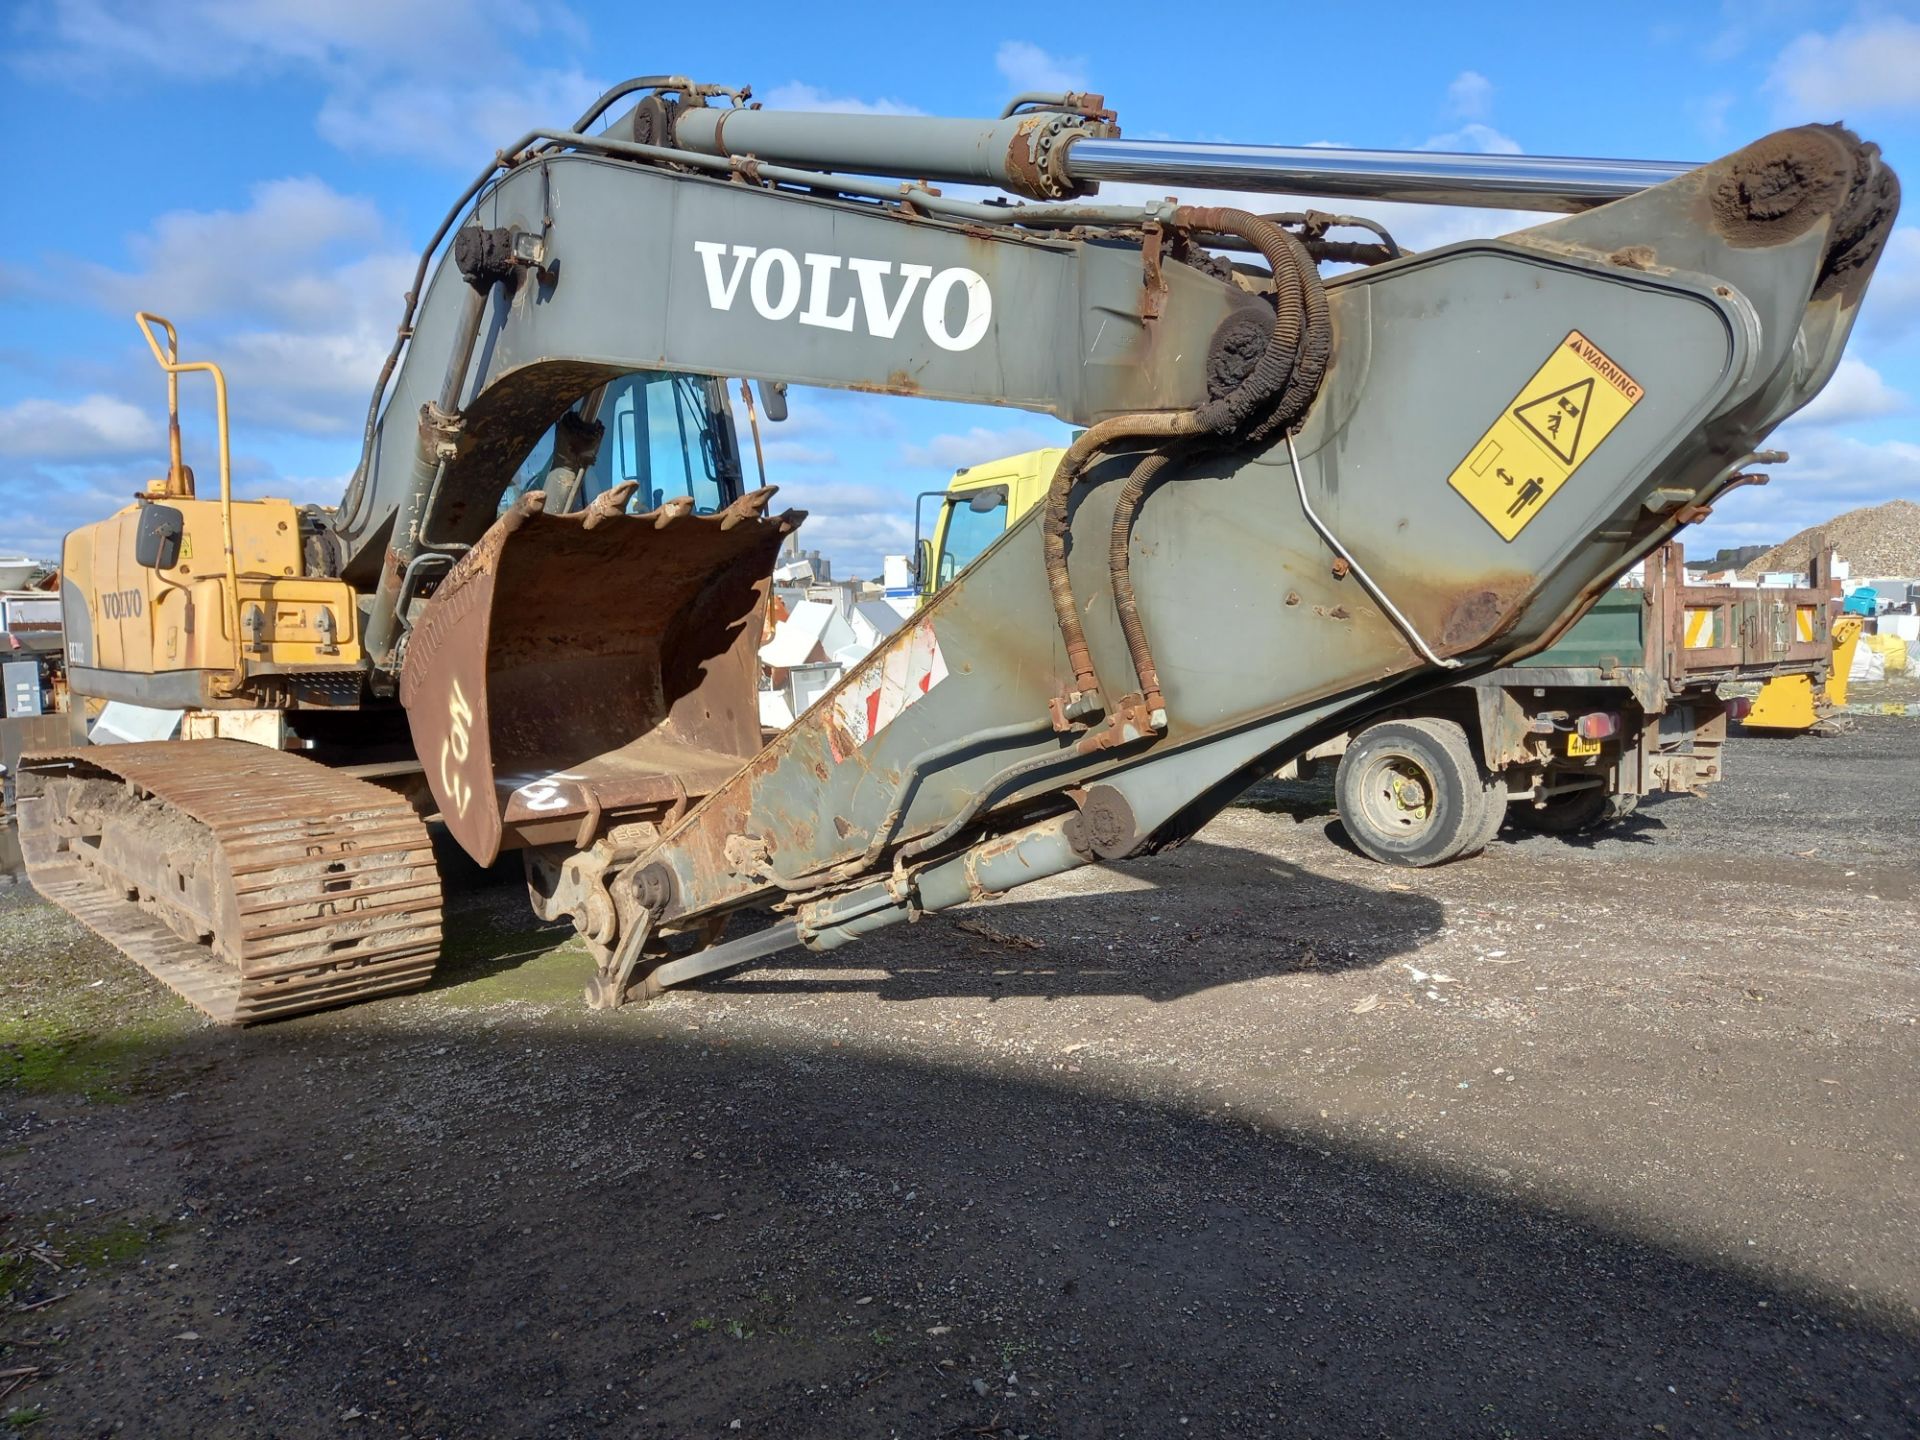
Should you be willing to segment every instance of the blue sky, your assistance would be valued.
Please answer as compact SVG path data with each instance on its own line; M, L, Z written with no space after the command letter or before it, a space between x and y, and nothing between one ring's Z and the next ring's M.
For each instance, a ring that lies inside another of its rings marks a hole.
M1920 196L1920 3L1613 4L1599 8L1384 3L1346 13L1277 4L1189 22L1160 4L1058 10L972 1L963 6L567 6L526 0L38 0L7 5L0 23L0 112L16 142L9 151L8 245L0 253L0 550L53 555L66 528L106 514L163 465L164 386L129 318L141 306L172 316L188 356L220 359L233 382L235 468L241 491L332 503L356 457L358 427L420 243L482 161L532 124L568 123L607 82L650 71L751 86L769 106L991 116L1017 90L1088 87L1105 93L1129 133L1181 138L1707 160L1782 124L1843 119L1880 143ZM1688 537L1691 550L1784 536L1842 509L1920 492L1920 202L1883 263L1843 372L1812 409L1775 436L1795 457L1767 489L1739 491ZM955 465L1058 440L1059 425L1024 413L805 391L786 425L767 428L769 478L814 515L806 534L848 569L873 574L880 554L907 548L915 492L940 486ZM1404 243L1419 247L1513 227L1499 215L1378 205ZM211 435L210 405L191 385L187 420L196 448Z

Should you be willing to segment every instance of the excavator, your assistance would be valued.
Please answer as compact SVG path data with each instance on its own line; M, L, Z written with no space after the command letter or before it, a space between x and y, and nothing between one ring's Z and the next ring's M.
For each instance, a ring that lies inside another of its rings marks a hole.
M1898 183L1876 148L1836 125L1785 129L1708 165L1131 140L1101 95L1025 94L986 120L766 111L746 91L652 75L614 86L569 129L535 129L498 153L430 238L366 415L359 466L336 508L233 498L219 367L181 359L171 326L142 317L175 414L168 472L117 514L67 538L61 586L73 691L189 711L196 738L40 751L21 763L20 827L33 883L219 1021L241 1024L426 984L439 949L442 898L427 819L483 865L520 851L535 914L573 923L594 958L587 1001L608 1009L799 946L824 953L874 931L1072 869L1178 846L1251 781L1367 713L1545 647L1626 569L1744 480L1766 435L1832 377L1898 208ZM728 385L740 379L1022 407L1083 428L1053 469L1044 498L783 734L760 743L754 652L774 557L801 517L743 482ZM1538 225L1411 254L1368 217L1180 202L1175 187L1540 211ZM202 499L180 454L177 388L193 372L213 378L220 431L220 494Z

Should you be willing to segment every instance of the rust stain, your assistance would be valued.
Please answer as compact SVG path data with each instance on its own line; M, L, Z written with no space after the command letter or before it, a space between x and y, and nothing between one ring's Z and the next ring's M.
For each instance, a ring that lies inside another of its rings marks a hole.
M1460 651L1477 647L1509 627L1518 615L1514 607L1521 587L1508 586L1500 588L1481 588L1462 596L1447 614L1440 631L1440 645L1446 651Z

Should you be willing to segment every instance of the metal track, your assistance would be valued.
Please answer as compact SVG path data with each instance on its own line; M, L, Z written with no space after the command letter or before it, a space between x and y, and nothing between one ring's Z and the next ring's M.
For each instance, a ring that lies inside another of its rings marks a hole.
M438 955L441 935L441 885L426 827L405 800L389 791L293 755L231 739L89 747L36 754L21 762L19 816L28 873L33 885L221 1024L243 1024L352 1002L426 985Z

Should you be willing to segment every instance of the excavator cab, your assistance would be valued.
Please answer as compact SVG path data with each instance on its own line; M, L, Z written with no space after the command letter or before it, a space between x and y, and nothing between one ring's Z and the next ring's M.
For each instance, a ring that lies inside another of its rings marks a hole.
M657 509L670 501L691 500L693 514L714 515L740 497L743 477L732 440L725 391L703 377L637 371L610 383L569 414L576 419L552 426L524 459L501 499L499 513L504 515L525 493L544 492L547 513L564 513L588 504L624 484L635 486L627 507L634 513ZM575 471L564 463L561 427L584 417L602 426L598 446L589 464Z

